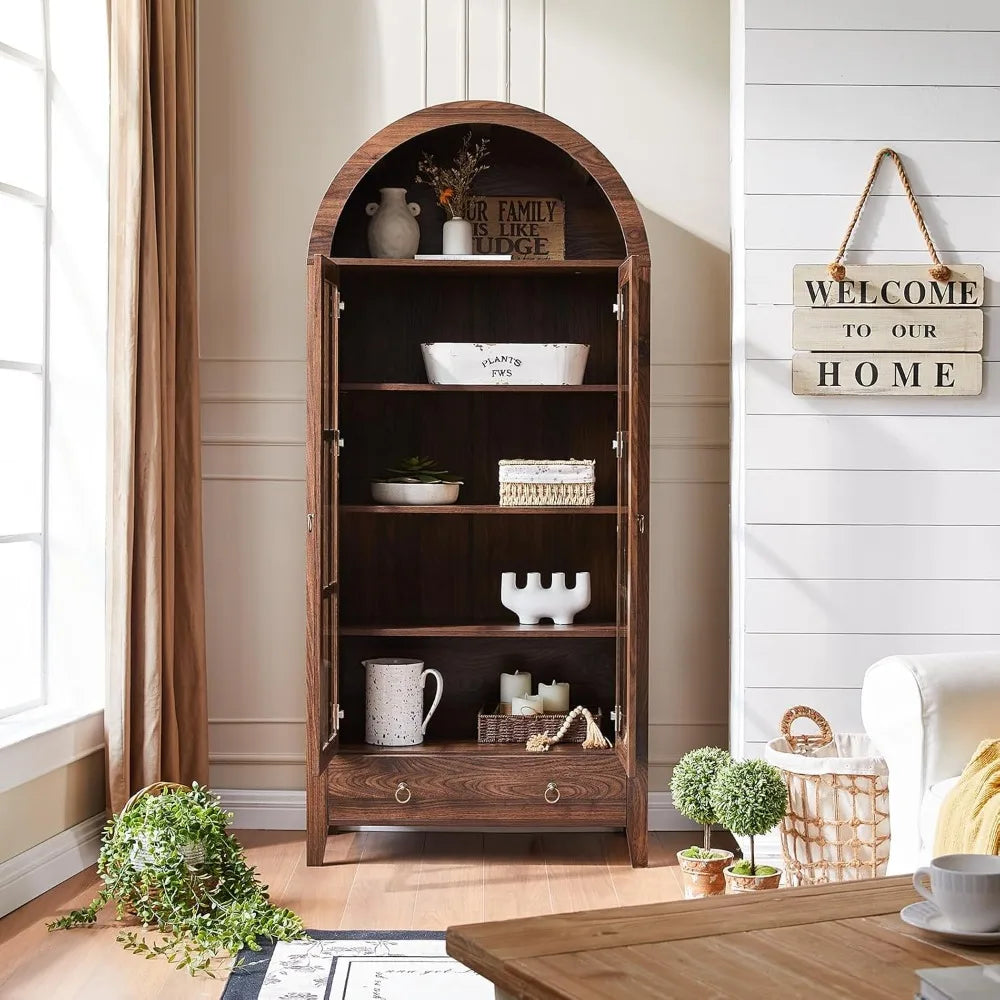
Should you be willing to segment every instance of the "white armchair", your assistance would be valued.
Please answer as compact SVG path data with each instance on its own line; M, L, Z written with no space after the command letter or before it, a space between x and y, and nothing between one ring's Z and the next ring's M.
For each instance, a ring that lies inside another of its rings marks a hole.
M888 874L909 873L930 860L938 815L944 798L983 739L1000 737L1000 651L990 652L890 656L875 663L866 672L862 692L862 717L866 730L888 763L891 840Z

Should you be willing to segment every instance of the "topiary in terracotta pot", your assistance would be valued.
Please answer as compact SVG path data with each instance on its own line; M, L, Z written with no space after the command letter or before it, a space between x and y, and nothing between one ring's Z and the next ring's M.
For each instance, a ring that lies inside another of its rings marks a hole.
M733 852L711 849L711 828L718 820L711 803L710 792L713 781L721 770L731 765L732 759L727 751L717 747L706 747L691 751L684 755L674 769L671 785L673 804L682 815L702 825L704 832L703 848L693 846L676 854L682 874L685 898L697 898L725 893L724 869L733 861Z
M719 821L735 835L750 837L750 860L725 869L727 893L744 892L779 887L782 871L770 866L756 866L753 837L766 834L776 826L785 815L788 805L787 789L781 774L776 768L762 760L751 759L738 762L720 771L713 781L710 793L711 802Z

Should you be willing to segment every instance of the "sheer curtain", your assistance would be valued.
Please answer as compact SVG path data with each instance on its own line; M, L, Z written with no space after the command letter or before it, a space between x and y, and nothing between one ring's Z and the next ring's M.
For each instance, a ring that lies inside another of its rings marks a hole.
M110 801L117 812L132 792L155 780L206 781L208 766L195 247L194 71L194 0L109 0L111 67L109 387L110 461L108 553L108 624L109 660L106 714Z

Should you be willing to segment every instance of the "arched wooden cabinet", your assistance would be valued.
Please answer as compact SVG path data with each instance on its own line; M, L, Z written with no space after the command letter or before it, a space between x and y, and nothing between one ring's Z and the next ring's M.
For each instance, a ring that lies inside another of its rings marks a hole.
M624 827L633 865L646 864L647 814L648 246L638 208L618 173L598 150L567 126L541 113L504 103L459 102L421 110L387 127L363 145L335 177L316 215L308 255L307 530L308 863L322 864L328 833L339 825ZM447 161L468 130L490 139L490 169L477 182L478 194L556 196L565 202L565 260L479 261L380 260L368 257L366 206L383 186L409 186L409 199L421 203L421 253L440 253L442 216L429 189L412 183L419 154L426 149ZM601 708L610 751L560 745L543 754L528 754L522 745L477 744L477 712L497 699L500 672L529 669L537 681L569 680L573 702ZM591 346L584 385L568 387L428 386L419 345L426 340L493 342L586 342ZM421 747L381 748L364 744L364 658L383 655L417 656L444 673L444 696ZM584 508L499 508L499 458L595 458L596 505ZM572 626L519 626L499 602L500 573L505 570L591 572L593 601ZM458 505L424 509L374 506L369 496L369 480L394 461L409 454L429 454L466 479Z

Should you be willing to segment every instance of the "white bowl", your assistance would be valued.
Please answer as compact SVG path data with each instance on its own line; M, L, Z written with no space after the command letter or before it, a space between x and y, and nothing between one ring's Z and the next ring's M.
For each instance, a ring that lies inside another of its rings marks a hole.
M433 384L560 385L578 385L582 383L590 347L585 344L561 343L542 344L524 343L439 343L421 344L428 381Z
M452 504L457 500L461 483L403 483L371 482L372 497L377 503L389 505L437 505Z

